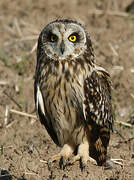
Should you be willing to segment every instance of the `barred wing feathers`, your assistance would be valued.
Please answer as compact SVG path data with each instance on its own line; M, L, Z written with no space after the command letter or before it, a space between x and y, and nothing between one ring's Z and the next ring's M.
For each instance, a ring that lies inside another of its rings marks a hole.
M110 129L112 129L113 121L112 109L111 98L111 83L109 75L103 68L98 67L92 72L91 76L86 78L84 83L85 101L84 100L85 107L86 121L88 121L88 124L93 123L91 122L95 123L100 126L105 126Z

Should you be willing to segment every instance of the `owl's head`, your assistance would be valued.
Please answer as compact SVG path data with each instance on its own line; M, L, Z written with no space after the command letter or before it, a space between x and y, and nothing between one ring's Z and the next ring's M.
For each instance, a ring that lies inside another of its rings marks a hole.
M70 20L57 20L47 25L43 30L40 35L39 40L39 45L40 47L45 53L48 57L54 60L61 60L65 59L76 58L83 54L87 47L87 35L83 27L78 23L74 21Z

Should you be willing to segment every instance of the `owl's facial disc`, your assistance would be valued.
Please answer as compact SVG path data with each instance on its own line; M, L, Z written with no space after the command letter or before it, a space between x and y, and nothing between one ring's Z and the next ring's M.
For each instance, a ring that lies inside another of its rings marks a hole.
M86 34L84 30L79 24L73 23L63 23L55 22L46 26L43 33L43 37L42 41L43 45L43 48L47 56L55 60L61 60L66 59L75 58L82 54L85 50L87 46L86 45Z

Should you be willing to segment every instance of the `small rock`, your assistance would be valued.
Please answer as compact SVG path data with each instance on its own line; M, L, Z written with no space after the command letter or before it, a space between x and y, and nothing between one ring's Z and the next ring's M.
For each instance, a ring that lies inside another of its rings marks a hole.
M0 178L0 180L12 180L12 177L8 171L4 169L1 169Z
M130 3L126 8L126 12L129 13L133 14L134 12L134 2Z

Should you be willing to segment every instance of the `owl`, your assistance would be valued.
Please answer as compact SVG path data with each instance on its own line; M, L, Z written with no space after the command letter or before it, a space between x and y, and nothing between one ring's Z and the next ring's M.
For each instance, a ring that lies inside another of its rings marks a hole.
M60 152L50 158L49 163L51 163L58 160L60 163L60 167L64 168L68 164L72 164L79 160L81 169L84 169L88 161L95 163L100 166L107 166L108 162L107 153L107 148L109 144L110 136L110 130L112 130L113 124L113 117L111 99L111 82L110 77L107 71L95 63L95 58L90 38L82 25L72 20L65 19L53 21L44 28L39 36L37 51L37 64L35 74L34 92L35 96L35 103L38 115L41 122L45 127L48 133L54 142L56 144L62 148Z

